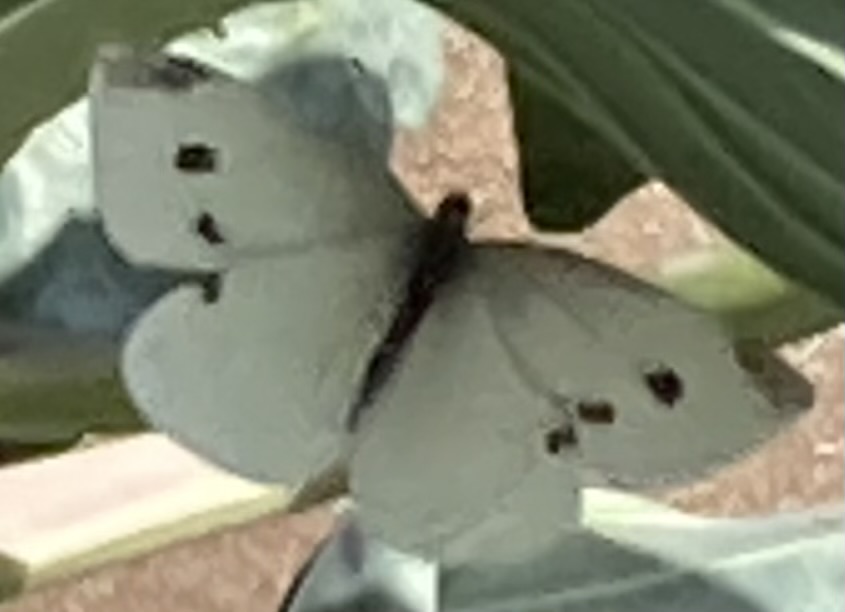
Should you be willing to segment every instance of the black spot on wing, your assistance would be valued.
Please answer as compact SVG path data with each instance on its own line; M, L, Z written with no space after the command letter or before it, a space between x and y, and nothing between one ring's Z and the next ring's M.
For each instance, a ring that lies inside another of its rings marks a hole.
M576 405L576 412L580 420L586 423L593 424L608 425L613 423L616 418L616 410L612 403L604 400L581 400Z
M551 455L557 455L561 453L566 449L576 447L578 443L577 433L574 427L570 424L566 424L547 431L544 438L544 443L545 451Z
M213 304L219 301L222 293L222 278L220 274L214 273L210 273L199 278L199 285L202 291L202 299L207 304Z
M225 243L225 239L214 217L207 212L203 212L194 222L193 230L198 235L208 244L213 246Z
M191 174L208 174L213 173L217 170L218 164L218 151L213 147L207 144L199 142L194 142L190 143L184 143L179 145L173 159L173 164L176 169L184 173Z
M658 402L667 408L671 408L684 397L684 384L682 378L672 369L664 365L657 365L646 370L643 375L644 382L649 390Z

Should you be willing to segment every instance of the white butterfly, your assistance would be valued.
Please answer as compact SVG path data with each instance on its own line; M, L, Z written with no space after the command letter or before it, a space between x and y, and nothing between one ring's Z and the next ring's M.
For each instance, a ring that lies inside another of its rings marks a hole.
M139 319L126 344L121 368L131 395L152 423L199 453L247 477L274 482L299 483L344 456L350 463L352 489L365 525L400 548L440 558L474 558L538 546L577 515L578 477L595 473L630 486L696 475L764 438L791 416L775 409L755 391L734 359L731 343L707 317L620 272L568 252L509 244L469 245L463 236L468 200L454 195L427 221L411 206L381 157L370 148L310 131L294 106L276 98L271 105L257 90L196 63L112 49L103 53L94 69L91 86L96 197L112 240L135 263L198 271L206 280L173 290ZM409 296L425 311L418 321L399 305ZM393 342L396 328L410 333L406 343ZM434 254L420 259L418 247L433 244ZM373 355L394 356L389 367Z

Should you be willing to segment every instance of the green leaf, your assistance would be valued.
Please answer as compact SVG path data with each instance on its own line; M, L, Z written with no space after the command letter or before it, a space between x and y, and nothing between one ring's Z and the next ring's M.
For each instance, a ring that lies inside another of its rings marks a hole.
M35 445L72 443L85 433L93 431L140 431L144 427L119 382L116 369L118 345L112 340L42 329L4 324L0 326L0 435L0 442Z
M6 15L28 3L32 3L36 0L0 0L0 20Z
M0 602L19 594L23 590L26 580L26 567L8 556L0 553Z
M97 46L102 43L120 41L129 44L147 44L162 43L180 33L203 26L213 26L223 15L244 4L245 0L152 0L141 2L130 0L41 0L30 3L7 15L0 23L0 90L3 94L0 104L0 164L14 152L31 129L83 94L89 67Z
M664 262L652 281L685 301L715 314L738 341L758 343L771 347L800 339L808 335L823 331L845 320L843 309L818 294L776 274L751 255L729 245L722 245L686 254Z
M564 109L551 97L522 76L519 71L510 70L509 83L514 116L514 126L519 145L521 180L526 210L532 222L546 230L563 231L579 231L599 220L624 195L645 181L645 177L628 164L625 159L585 122Z
M770 265L840 304L845 304L845 188L843 135L845 131L845 60L843 56L845 5L818 0L802 3L800 11L785 9L783 1L778 3L779 12L769 12L768 3L707 0L668 2L656 0L547 0L543 2L464 0L427 0L479 31L500 48L520 76L599 132L641 173L663 179L701 212Z

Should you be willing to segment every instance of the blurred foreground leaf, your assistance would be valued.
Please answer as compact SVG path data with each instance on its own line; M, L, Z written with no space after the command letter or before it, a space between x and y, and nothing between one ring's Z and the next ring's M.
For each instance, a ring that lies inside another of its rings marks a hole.
M818 294L776 274L751 255L730 245L719 245L665 261L652 281L688 302L711 312L723 322L738 341L759 343L772 347L821 332L843 321L845 313L842 308Z
M608 0L524 2L520 0L426 0L485 35L503 53L523 86L529 85L560 107L558 122L550 121L535 137L546 140L528 149L555 149L564 161L577 153L579 137L570 135L573 116L591 128L639 173L664 180L711 221L779 271L805 284L839 305L845 304L845 155L845 52L845 4L821 0L802 3L800 12L785 5L748 0ZM529 210L541 211L537 221L554 221L553 208L566 223L568 198L552 193L553 201L529 202Z
M588 489L585 499L586 526L562 539L555 553L514 565L499 566L491 559L485 566L442 568L437 588L430 579L432 565L404 555L360 534L353 523L342 525L299 582L299 588L285 612L326 612L362 608L369 612L426 611L434 609L429 602L436 596L443 612L594 612L598 610L638 612L712 612L719 609L734 612L838 612L841 608L845 562L845 536L841 531L842 507L832 507L801 513L754 519L700 519L630 495Z

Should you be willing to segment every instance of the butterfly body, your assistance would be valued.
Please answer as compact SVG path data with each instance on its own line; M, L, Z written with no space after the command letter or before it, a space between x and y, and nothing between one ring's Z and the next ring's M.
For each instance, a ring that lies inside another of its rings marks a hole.
M355 429L363 412L373 401L376 393L387 381L393 369L401 358L401 353L435 298L437 291L455 274L462 255L467 251L466 224L472 206L464 194L453 194L444 199L438 207L433 218L426 223L419 238L418 247L413 254L413 261L404 291L386 334L369 360L354 402L350 407L347 418L347 427L350 431Z

